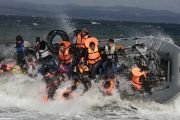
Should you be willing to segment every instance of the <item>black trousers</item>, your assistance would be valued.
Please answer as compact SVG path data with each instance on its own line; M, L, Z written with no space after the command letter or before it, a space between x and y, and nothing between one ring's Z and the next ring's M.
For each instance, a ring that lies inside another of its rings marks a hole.
M97 62L96 63L89 66L90 67L90 71L89 78L91 79L95 79L96 77L96 75L99 71L100 67L102 67L102 61L101 60Z

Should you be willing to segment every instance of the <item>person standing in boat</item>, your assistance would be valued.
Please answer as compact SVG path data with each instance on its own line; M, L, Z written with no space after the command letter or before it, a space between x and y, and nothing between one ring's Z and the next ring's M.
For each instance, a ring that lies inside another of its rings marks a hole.
M86 48L85 43L86 41L89 37L89 32L86 28L82 28L80 32L78 33L76 41L76 48L81 51Z
M59 63L58 68L59 66L58 70L59 69L58 71L62 73L66 73L69 77L70 79L71 71L72 71L71 68L72 70L71 66L72 60L71 43L67 41L64 41L60 43L59 46L59 57L58 55L59 59Z
M17 63L22 69L25 63L24 54L24 41L22 36L20 35L19 34L16 38L16 45L17 59Z
M118 61L118 53L117 55L118 50L123 50L124 48L123 46L118 44L117 46L114 42L114 39L109 39L108 42L103 49L102 55L103 53L105 57L105 59L103 65L103 69L106 79L108 76L109 75L116 74L118 70L119 72L120 68L117 67Z
M85 51L86 47L85 44L86 40L91 36L89 36L89 32L86 28L82 28L80 32L78 34L76 39L75 48L76 49L74 55L73 66L72 64L73 68L79 63L80 59L80 58L85 56Z
M109 74L115 74L117 70L117 66L118 58L116 46L115 47L114 41L113 39L109 39L107 45L105 45L103 53L105 54L106 58L105 57L105 62L103 64L103 70L106 78Z
M95 76L96 74L99 70L100 66L102 62L100 61L102 61L100 51L99 53L98 40L96 38L92 37L91 38L87 38L89 39L85 42L85 44L87 48L86 53L86 57L84 58L86 58L90 69L90 73L89 77L92 79L93 79L97 78Z

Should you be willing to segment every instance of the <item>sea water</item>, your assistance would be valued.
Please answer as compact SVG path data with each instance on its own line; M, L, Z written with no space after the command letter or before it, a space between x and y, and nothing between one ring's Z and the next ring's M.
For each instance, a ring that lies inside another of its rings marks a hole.
M45 104L42 100L42 97L45 93L45 83L42 79L42 75L39 75L35 78L31 78L25 75L21 74L12 74L8 73L0 76L0 120L42 120L46 119L48 120L52 119L56 120L108 120L112 119L117 120L132 120L136 119L149 120L179 120L180 114L180 97L170 103L166 104L162 104L156 103L152 101L146 101L134 99L123 99L118 92L115 92L113 96L105 97L99 91L99 85L93 85L92 87L86 94L82 95L77 95L73 100L67 101L63 101L60 99L61 87L57 92L56 99ZM94 21L99 24L92 24L92 20L83 20L71 19L64 15L63 18L41 18L10 16L0 16L0 42L3 44L14 43L16 35L21 35L25 38L23 39L35 42L35 37L39 36L45 39L49 31L56 29L61 29L65 31L69 34L72 31L84 27L88 28L91 35L96 37L102 40L106 40L109 38L116 38L143 37L147 40L153 39L162 40L173 42L178 45L180 45L180 25L168 24L139 23L135 23L110 21ZM0 55L9 58L12 54L14 50L14 46L10 46L4 47L4 45L1 45L1 49L7 53L1 53ZM119 81L124 78L118 77Z

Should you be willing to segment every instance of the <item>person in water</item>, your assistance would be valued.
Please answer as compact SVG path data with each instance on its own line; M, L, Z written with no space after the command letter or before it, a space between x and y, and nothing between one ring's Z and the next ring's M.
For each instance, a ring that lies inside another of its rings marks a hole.
M53 100L54 98L54 94L55 96L56 91L58 88L60 84L60 82L64 80L64 76L62 76L62 74L57 73L55 70L50 67L46 67L44 77L44 81L45 79L46 85L47 97L45 97L45 101L49 100Z
M99 51L98 44L98 40L96 38L92 37L93 38L89 38L85 43L85 44L87 48L86 55L88 55L84 58L86 58L90 69L90 73L89 77L92 79L93 79L97 78L95 76L97 72L98 72L101 65L102 59L101 60L101 55Z
M147 76L148 76L148 72L146 71L145 71L139 67L133 67L131 73L132 73L131 84L132 84L135 91L138 91L143 92L144 91L150 94L151 95L152 94L151 89L149 85L150 84L146 84Z
M11 71L14 67L14 64L2 64L0 59L0 74L2 74L2 73Z
M103 95L112 95L114 91L115 85L115 76L113 75L111 75L109 79L103 82L103 90L102 91Z
M86 62L83 56L80 60L80 61L76 68L76 72L74 72L72 76L74 77L72 77L73 79L73 86L72 84L71 89L72 91L76 90L79 83L82 83L84 87L83 93L85 93L91 86L91 82L89 78L88 79L89 72L89 68L87 64L87 60Z
M24 41L22 36L20 35L19 34L16 38L16 45L17 59L17 63L22 69L25 64L24 53Z
M37 67L36 64L37 66L35 57L31 56L30 56L26 58L26 64L27 72L30 77L36 77L37 75L38 69L37 71Z

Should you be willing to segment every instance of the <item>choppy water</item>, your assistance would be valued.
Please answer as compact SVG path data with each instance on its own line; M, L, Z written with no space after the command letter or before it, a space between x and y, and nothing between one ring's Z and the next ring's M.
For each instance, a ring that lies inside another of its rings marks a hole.
M16 41L14 40L17 34L21 34L24 38L25 40L34 41L35 41L36 36L39 36L45 39L49 31L57 29L61 29L69 33L76 29L79 29L83 27L87 27L89 30L91 35L93 35L99 38L100 39L117 38L124 37L134 37L151 36L149 35L156 36L166 36L172 38L175 42L176 44L180 45L180 25L176 24L162 24L144 23L122 22L108 21L86 20L79 20L67 18L69 17L65 15L63 16L59 16L63 18L61 18L51 19L53 18L29 17L20 17L4 16L0 16L0 43L8 42L12 42Z
M38 78L34 79L28 77L23 75L17 75L7 74L0 77L0 120L42 120L46 119L63 120L108 120L112 119L117 120L132 120L136 119L151 120L179 120L180 116L180 97L171 103L163 105L156 103L152 101L146 101L131 99L122 99L120 95L117 93L110 97L103 97L101 93L98 90L98 86L94 85L87 93L82 96L77 95L77 97L71 101L65 102L60 100L60 95L61 89L58 90L56 100L45 104L42 101L42 97L44 93L45 89L45 84L42 80L42 76L38 76ZM71 31L82 27L86 27L90 29L91 34L96 36L101 39L113 38L126 37L130 37L145 36L145 39L154 38L171 42L174 42L179 45L180 33L180 25L165 24L137 23L120 22L100 21L93 22L88 20L71 20L66 15L65 19L60 19L40 18L0 16L0 39L1 43L9 42L13 42L17 34L22 34L26 40L34 41L36 36L40 36L45 38L47 34L50 30L57 29L62 29L70 33ZM13 45L10 50L6 50L6 53L1 53L0 55L3 56L11 55L13 50ZM2 45L0 49L4 49Z
M110 97L103 97L101 93L97 91L97 86L93 86L93 88L86 94L82 96L77 97L71 101L66 102L59 100L60 96L58 94L56 100L48 103L43 103L41 100L44 90L45 85L43 81L41 81L41 77L34 79L20 75L7 75L1 76L0 93L0 119L5 120L3 119L23 120L52 119L67 120L71 119L78 120L85 120L83 119L92 120L96 119L99 120L107 120L111 119L132 120L136 119L151 120L179 120L180 114L179 104L180 98L176 99L173 103L162 105L152 102L144 102L140 100L126 99L121 99L118 93L117 93ZM59 91L56 93L60 93L60 89Z

